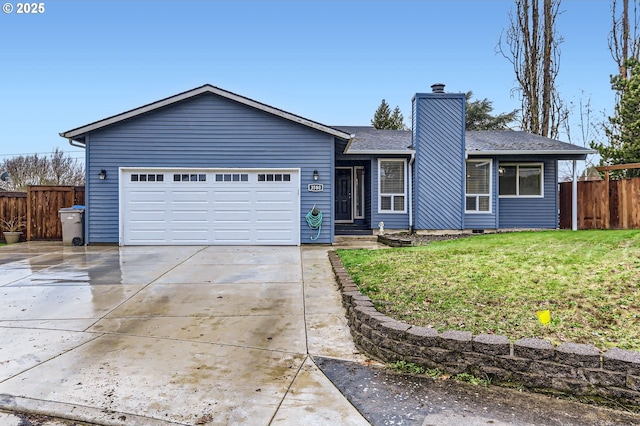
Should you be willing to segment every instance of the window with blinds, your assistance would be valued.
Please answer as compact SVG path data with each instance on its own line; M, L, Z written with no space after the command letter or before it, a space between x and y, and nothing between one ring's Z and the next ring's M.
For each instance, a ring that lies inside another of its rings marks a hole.
M378 191L379 195L379 213L406 213L406 160L394 159L380 159L378 163L379 185Z
M492 160L468 160L466 163L466 178L465 211L468 213L491 213L491 180Z

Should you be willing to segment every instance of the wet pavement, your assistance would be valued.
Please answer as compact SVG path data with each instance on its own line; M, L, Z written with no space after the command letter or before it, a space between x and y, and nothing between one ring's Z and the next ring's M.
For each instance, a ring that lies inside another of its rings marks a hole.
M527 392L493 386L477 385L456 381L450 378L436 378L401 374L377 367L366 366L356 362L314 356L315 363L372 425L414 425L418 426L453 425L510 425L523 426L542 425L546 426L621 425L640 425L640 415Z
M362 425L368 423L319 370L308 354L354 360L362 359L350 338L338 293L326 255L327 247L116 247L110 246L64 247L57 243L24 243L0 248L0 409L44 414L100 424L301 424L345 424Z
M325 246L283 247L64 247L57 243L23 243L0 248L0 424L9 426L93 424L116 425L207 425L211 424L358 425L594 424L640 424L640 416L501 388L472 386L455 382L396 375L370 365L351 340ZM31 417L18 417L7 412L29 412Z

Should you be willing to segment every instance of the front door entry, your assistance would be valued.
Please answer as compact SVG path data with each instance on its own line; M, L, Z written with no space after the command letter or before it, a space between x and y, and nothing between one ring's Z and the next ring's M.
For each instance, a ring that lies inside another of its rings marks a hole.
M335 173L335 186L336 190L335 197L335 221L345 223L353 223L352 200L352 168L336 168Z

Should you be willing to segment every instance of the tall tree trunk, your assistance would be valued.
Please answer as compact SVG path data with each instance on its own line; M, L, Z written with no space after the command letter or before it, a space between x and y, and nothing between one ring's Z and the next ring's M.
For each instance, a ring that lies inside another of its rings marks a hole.
M628 0L623 0L622 28L623 37L622 44L622 55L623 61L620 67L620 74L626 78L628 77L627 67L625 63L629 56L629 5Z
M625 79L629 79L629 71L625 63L627 60L632 58L639 59L640 49L640 39L638 36L638 0L633 0L633 7L631 8L628 0L622 0L622 11L618 17L619 7L618 0L612 0L611 6L612 18L612 29L609 35L609 48L613 58L618 67L619 75Z
M542 104L542 125L540 134L545 135L549 134L551 111L551 99L553 87L552 68L553 25L554 19L551 0L544 0L544 35L543 42L544 46L543 57L543 81Z
M504 52L502 36L498 45L498 51L512 63L519 86L515 90L521 94L521 129L547 137L557 137L560 121L567 115L563 112L564 106L555 89L555 79L559 70L559 51L558 47L563 39L556 37L555 23L559 10L561 0L515 0L515 16L510 13L511 25L507 32L506 43L509 47L509 54Z

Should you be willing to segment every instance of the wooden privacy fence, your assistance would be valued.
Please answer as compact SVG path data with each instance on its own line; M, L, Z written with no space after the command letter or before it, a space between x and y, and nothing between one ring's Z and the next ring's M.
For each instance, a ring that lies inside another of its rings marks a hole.
M27 193L23 192L0 192L0 219L8 221L16 217L26 219L27 215ZM0 238L3 238L0 233Z
M578 218L578 229L640 229L640 178L630 178L630 179L594 181L582 181L577 184ZM572 182L565 182L560 184L560 229L571 229L572 202L571 204Z
M84 187L70 186L29 186L27 193L0 192L0 218L7 220L17 217L26 218L27 225L26 234L26 240L62 240L62 228L58 212L62 208L84 204L85 194Z

